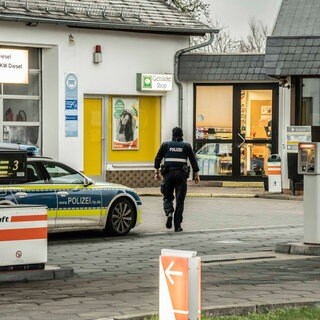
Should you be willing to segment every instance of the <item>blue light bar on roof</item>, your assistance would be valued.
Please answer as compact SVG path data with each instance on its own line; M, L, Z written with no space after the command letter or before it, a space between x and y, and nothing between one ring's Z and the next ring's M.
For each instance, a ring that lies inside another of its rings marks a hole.
M28 145L16 143L0 143L0 150L21 150L26 151L28 156L34 156L38 155L40 150L39 149L37 146L32 145Z

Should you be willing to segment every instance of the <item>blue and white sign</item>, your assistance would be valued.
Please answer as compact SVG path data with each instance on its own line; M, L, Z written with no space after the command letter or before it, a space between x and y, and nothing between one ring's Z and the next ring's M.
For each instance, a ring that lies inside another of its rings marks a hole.
M76 75L71 73L66 76L65 89L65 137L78 137L78 83Z

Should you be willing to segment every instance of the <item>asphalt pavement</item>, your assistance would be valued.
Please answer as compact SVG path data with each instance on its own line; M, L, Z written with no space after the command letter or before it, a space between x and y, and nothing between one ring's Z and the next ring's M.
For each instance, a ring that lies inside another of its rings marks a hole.
M104 237L101 233L95 232L55 235L49 237L48 264L74 269L73 277L50 280L23 282L0 282L0 320L77 320L102 320L121 319L142 320L146 316L158 313L159 293L159 256L162 248L196 251L201 258L202 312L207 315L246 314L250 312L263 312L279 307L309 305L320 306L320 256L287 254L275 252L275 245L281 243L301 243L303 236L303 202L301 197L266 193L260 185L214 187L202 184L195 186L189 185L188 196L186 200L184 232L176 233L164 227L165 218L161 209L161 198L158 188L138 189L144 204L144 223L132 231L129 236L121 238Z

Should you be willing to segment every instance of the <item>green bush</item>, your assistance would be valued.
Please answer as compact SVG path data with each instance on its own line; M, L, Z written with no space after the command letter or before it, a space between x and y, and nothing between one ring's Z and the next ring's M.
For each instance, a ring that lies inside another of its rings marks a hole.
M201 320L311 320L320 319L320 308L310 307L303 307L301 308L279 309L263 314L259 314L255 313L244 316L233 316L211 317L205 317L203 316ZM154 316L154 317L143 319L146 320L158 320L158 317Z

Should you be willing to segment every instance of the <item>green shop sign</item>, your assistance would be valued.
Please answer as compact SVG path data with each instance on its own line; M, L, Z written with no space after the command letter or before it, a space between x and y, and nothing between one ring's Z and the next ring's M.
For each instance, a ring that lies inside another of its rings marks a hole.
M140 91L172 91L172 82L173 78L172 74L146 74L138 73L137 76L137 90Z

